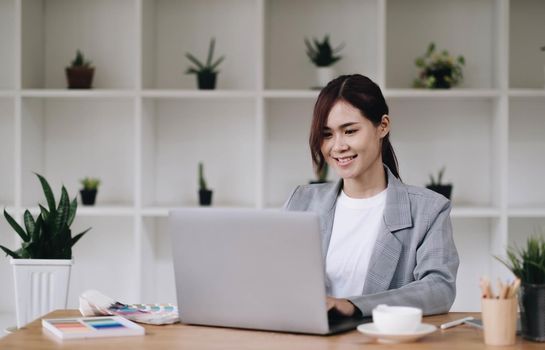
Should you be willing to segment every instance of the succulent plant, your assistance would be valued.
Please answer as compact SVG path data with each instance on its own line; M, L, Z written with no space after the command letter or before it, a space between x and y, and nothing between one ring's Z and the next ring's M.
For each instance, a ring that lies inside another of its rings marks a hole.
M80 182L83 187L83 189L88 191L97 190L101 182L100 179L91 177L84 177L86 178L80 180Z
M418 78L413 81L413 87L420 88L429 88L433 89L438 88L449 88L458 84L463 78L462 66L465 66L465 59L461 54L456 58L450 55L448 51L436 52L436 48L435 43L431 42L428 47L426 52L423 56L419 57L415 60L415 64L420 70Z
M442 185L442 181L443 175L446 169L446 167L442 167L439 171L436 179L432 174L429 175L430 179L430 184L428 185L435 186L440 186Z
M208 190L206 181L204 177L204 167L202 162L199 162L198 169L199 188L201 190Z
M513 248L509 248L507 251L507 255L508 261L505 261L497 257L495 257L517 276L523 283L532 284L545 284L545 240L542 235L528 238L525 249Z
M322 42L321 42L314 37L312 43L306 38L304 40L307 50L307 55L316 66L321 67L325 67L330 66L341 59L342 59L342 56L335 55L340 52L344 46L344 43L341 43L337 48L333 49L329 42L329 35L326 34Z
M208 74L219 73L216 69L219 65L225 58L225 56L222 56L212 63L215 45L215 38L211 38L207 60L205 64L201 62L193 55L187 52L185 56L197 67L191 67L187 69L186 74Z
M40 181L45 197L47 201L48 209L39 204L40 213L35 220L29 210L24 211L24 228L20 226L6 210L4 210L4 215L9 224L13 228L23 241L20 249L13 251L5 247L0 245L0 248L8 255L16 259L72 259L72 248L90 229L90 228L72 237L70 227L76 215L77 207L76 197L70 202L66 188L62 186L60 201L57 205L52 191L46 179L40 175L36 174Z
M72 61L70 67L71 68L91 68L91 61L85 59L85 58L82 52L78 49L76 55L76 56Z

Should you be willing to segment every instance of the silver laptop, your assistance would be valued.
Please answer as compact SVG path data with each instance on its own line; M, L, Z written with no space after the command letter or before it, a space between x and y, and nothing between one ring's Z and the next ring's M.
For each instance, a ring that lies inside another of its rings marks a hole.
M192 324L317 334L330 334L353 329L359 324L371 321L360 317L343 317L327 312L323 263L318 218L315 214L306 212L286 212L270 210L196 208L174 210L169 213L169 227L172 239L173 257L178 302L181 322Z

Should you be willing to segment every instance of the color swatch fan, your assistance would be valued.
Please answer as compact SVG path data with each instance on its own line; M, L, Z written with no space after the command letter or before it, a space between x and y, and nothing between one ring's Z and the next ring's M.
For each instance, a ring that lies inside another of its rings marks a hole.
M89 290L80 295L80 311L83 316L111 315L122 316L132 321L142 323L158 325L170 324L179 322L179 316L177 306L170 304L125 304L115 300L95 290Z

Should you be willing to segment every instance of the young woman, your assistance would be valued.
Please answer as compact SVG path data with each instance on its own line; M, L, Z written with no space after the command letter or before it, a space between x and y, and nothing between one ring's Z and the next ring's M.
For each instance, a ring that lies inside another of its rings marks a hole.
M445 313L449 310L455 298L455 282L459 261L452 235L452 228L449 215L451 206L446 198L429 190L403 184L400 179L396 156L389 140L390 122L388 107L379 87L367 77L357 74L340 76L323 88L315 104L309 142L313 162L318 173L327 164L342 177L337 183L316 184L296 187L285 206L286 210L315 212L320 215L323 253L325 258L328 309L336 308L339 313L349 316L359 312L367 317L378 304L413 306L421 308L425 314Z

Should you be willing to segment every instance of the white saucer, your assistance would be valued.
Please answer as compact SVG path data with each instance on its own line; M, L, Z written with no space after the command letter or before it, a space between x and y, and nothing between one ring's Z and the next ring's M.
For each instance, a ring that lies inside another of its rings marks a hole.
M357 327L357 330L367 336L373 338L377 338L379 342L384 343L394 343L411 342L434 332L438 329L435 325L422 323L415 332L399 333L387 333L379 331L374 323L368 323L366 324L362 324Z

